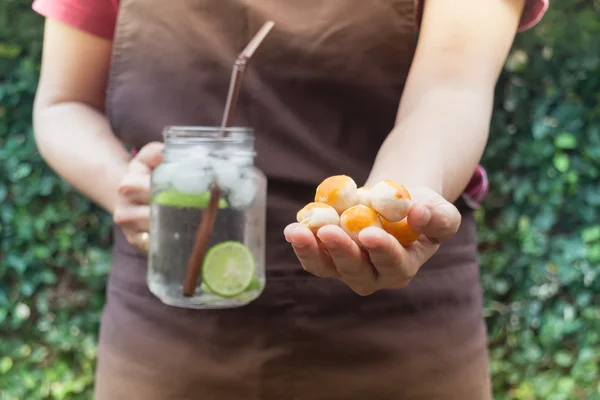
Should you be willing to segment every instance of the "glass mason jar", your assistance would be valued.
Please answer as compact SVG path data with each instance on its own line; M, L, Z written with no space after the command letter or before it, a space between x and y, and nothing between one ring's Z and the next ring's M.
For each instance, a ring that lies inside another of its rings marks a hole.
M166 127L163 133L165 145L163 162L153 171L151 182L151 209L147 283L151 292L167 305L197 309L238 307L249 303L261 295L265 284L265 248L266 178L254 165L254 130L247 128L228 128L226 136L221 135L221 127ZM203 233L199 227L203 218L214 221L212 228ZM209 204L216 185L219 195L218 206L210 208ZM208 246L199 245L201 236L208 240ZM205 252L196 252L204 246ZM193 253L203 256L193 258Z

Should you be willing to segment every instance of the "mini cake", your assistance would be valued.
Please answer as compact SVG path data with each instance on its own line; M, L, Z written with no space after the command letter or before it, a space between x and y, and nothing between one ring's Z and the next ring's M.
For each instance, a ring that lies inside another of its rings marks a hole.
M405 218L398 222L391 222L382 217L381 220L382 228L391 235L395 237L396 239L402 246L407 247L413 243L419 238L420 234L415 231L408 225L407 218Z
M363 205L356 205L346 210L340 217L340 226L360 247L361 245L358 239L359 232L368 227L377 227L381 228L381 222L379 217L373 209Z
M327 225L339 225L340 218L336 210L331 206L327 204L318 202L313 202L308 204L299 211L298 212L296 217L298 222L315 232L321 227Z
M386 180L376 184L371 190L369 197L371 203L371 207L381 216L391 222L399 222L407 216L413 203L410 194L406 188L399 183L390 180Z
M314 201L327 204L331 206L340 214L349 208L355 205L357 200L357 186L353 179L344 175L337 175L326 179L317 187Z

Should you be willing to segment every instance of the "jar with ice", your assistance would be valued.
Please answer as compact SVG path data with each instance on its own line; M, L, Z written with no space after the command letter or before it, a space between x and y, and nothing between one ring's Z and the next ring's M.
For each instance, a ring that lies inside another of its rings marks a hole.
M266 178L254 165L254 134L251 128L189 127L166 127L163 133L165 145L163 162L153 171L151 182L151 210L147 281L150 291L167 305L188 308L230 308L246 305L260 296L265 285L265 240ZM201 259L195 261L191 254L197 249L200 222L211 213L209 203L215 184L219 194L218 207L214 208L212 228L206 234L209 242ZM196 272L190 287L190 272L195 266Z

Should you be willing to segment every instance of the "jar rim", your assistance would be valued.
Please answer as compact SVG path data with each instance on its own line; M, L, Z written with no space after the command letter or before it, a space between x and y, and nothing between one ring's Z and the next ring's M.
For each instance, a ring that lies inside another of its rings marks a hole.
M249 127L229 127L225 128L218 126L181 126L174 125L170 126L166 126L163 131L163 137L165 141L172 140L181 140L231 142L236 142L242 140L252 140L254 137L254 130ZM220 135L223 131L227 132L226 136Z

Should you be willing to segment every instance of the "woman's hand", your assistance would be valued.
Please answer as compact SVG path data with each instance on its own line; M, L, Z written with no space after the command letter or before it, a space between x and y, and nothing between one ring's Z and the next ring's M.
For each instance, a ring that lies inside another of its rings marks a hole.
M149 202L150 198L150 180L152 171L161 163L163 158L162 154L163 144L159 142L152 142L145 145L130 162L126 172L118 188L118 198L113 217L114 222L121 227L128 242L142 250L147 252L150 210Z
M340 227L331 225L320 228L317 235L326 249L320 247L314 235L308 228L296 223L288 225L284 232L287 241L291 243L294 250L304 269L318 277L340 279L359 295L366 296L382 289L404 288L416 274L421 266L438 250L440 243L454 235L458 231L461 221L461 215L454 205L432 190L425 188L415 188L410 190L412 197L415 201L408 215L408 223L416 231L421 233L421 237L406 249L400 245L395 238L383 230L375 227L369 227L360 232L359 240L367 252L363 251Z

